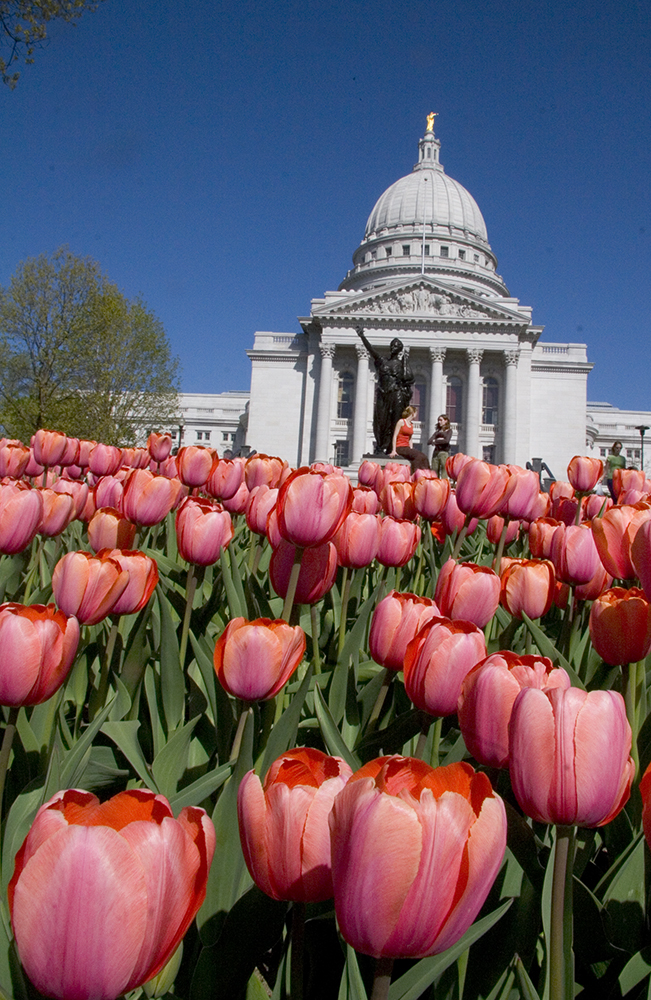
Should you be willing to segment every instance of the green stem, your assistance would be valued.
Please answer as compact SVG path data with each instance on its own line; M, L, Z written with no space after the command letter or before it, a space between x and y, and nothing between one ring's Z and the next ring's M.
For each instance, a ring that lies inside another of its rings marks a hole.
M19 707L10 707L9 718L5 727L2 745L0 749L0 818L2 813L2 803L7 770L19 711Z
M638 725L636 692L637 686L638 664L634 662L622 666L623 687L627 718L632 730L632 741L631 752L635 765L635 775L638 776L640 769L638 749ZM644 669L644 661L642 661L642 669Z
M557 826L552 887L550 940L549 945L550 995L553 1000L573 1000L574 992L574 980L572 954L573 920L573 897L572 876L574 856L575 831L573 826Z
M196 565L190 564L188 569L186 587L186 602L179 648L179 661L182 669L184 668L187 648L189 629L194 599L197 583Z
M414 756L419 759L424 760L425 758L426 745L432 720L428 715L421 726L421 727Z
M393 965L394 959L386 957L381 957L376 960L374 975L373 988L370 1000L388 1000Z
M472 519L472 514L466 514L464 524L460 530L452 554L451 558L456 561L458 557L464 541L467 535L469 526Z
M338 658L340 657L345 643L347 618L347 610L352 579L348 567L343 567L342 590L338 644Z
M97 689L92 691L89 702L90 715L92 719L101 710L105 703L109 685L110 669L118 632L118 620L115 618L111 620L111 624L100 668L100 672L99 681Z
M367 733L373 732L377 724L383 705L394 675L394 671L385 668L381 687L379 691L368 722Z
M501 564L502 557L505 545L506 537L509 526L509 518L504 518L504 525L497 545L493 568L498 577L500 576Z
M434 723L432 747L430 761L432 768L437 768L439 765L439 755L440 741L443 717L437 717Z
M262 544L259 536L255 533L251 531L251 536L249 548L248 569L250 575L255 575L259 561L262 547Z
M321 664L319 642L319 621L316 607L313 603L310 607L310 610L313 654L314 669L315 675L321 674Z
M231 751L230 759L231 763L237 761L239 754L244 731L247 719L253 710L251 706L247 704L242 710L240 715L236 732Z
M574 586L570 584L568 590L568 596L559 639L559 650L567 659L569 652L570 641L572 630L572 626L574 607Z
M282 614L282 618L289 623L300 572L303 548L296 546L295 550L294 561L290 575L289 581Z
M305 903L296 901L292 904L291 953L291 1000L303 1000L304 992L304 951L305 929Z

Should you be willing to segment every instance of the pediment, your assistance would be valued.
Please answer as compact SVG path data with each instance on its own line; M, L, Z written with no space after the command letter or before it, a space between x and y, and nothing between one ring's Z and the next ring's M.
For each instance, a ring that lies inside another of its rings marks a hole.
M482 299L426 278L421 278L405 282L399 281L370 292L361 292L352 296L348 295L338 300L329 296L313 308L312 317L320 319L331 317L335 320L369 317L388 318L399 316L421 319L435 319L501 321L528 323L527 319L514 310L487 303Z

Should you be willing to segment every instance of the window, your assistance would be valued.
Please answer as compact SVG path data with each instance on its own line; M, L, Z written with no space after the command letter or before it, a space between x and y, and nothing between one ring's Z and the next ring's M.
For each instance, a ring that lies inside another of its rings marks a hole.
M450 257L449 256L449 247L445 246L441 246L440 249L440 256L444 258Z
M495 464L495 445L489 445L487 446L483 446L482 452L483 462L487 462L491 464Z
M461 260L465 260L466 256L466 251L464 250L459 250L458 255L459 259Z
M424 381L417 379L412 388L411 405L416 408L416 413L413 420L420 421L425 419L426 409L426 385Z
M607 449L603 447L601 447L600 450L600 456L603 457L607 457Z
M392 249L391 247L387 247L385 253L386 251L386 257L391 257L392 253Z
M402 245L402 255L405 256L410 256L410 245Z
M222 439L223 441L227 441L229 440L229 436L228 432L222 432Z
M210 431L200 431L200 430L196 432L197 440L203 440L210 441Z
M474 254L474 262L478 262L479 260L479 256L478 254Z
M463 387L461 379L457 376L450 376L447 381L446 406L446 411L451 423L460 423L462 419L463 393Z
M430 254L430 245L427 245L427 243L424 247L424 252L425 256L429 256Z
M499 387L498 380L492 377L484 378L483 395L483 412L482 423L490 425L494 425L498 423Z
M335 451L334 460L335 465L344 467L349 464L349 444L348 440L336 440L334 450Z
M341 419L350 419L353 415L353 403L354 377L352 373L348 372L342 372L339 376L338 386L337 409L337 417Z
M371 253L371 257L374 261L377 257L377 251L375 250L374 249Z

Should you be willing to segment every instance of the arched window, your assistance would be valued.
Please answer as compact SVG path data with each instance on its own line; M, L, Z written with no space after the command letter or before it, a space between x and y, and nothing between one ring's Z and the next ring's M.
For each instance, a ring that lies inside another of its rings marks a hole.
M354 375L349 372L343 372L339 374L338 386L337 409L337 417L343 419L352 419L353 412Z
M416 414L414 418L417 422L425 419L426 411L426 385L424 381L417 379L412 388L411 405L416 408Z
M499 393L499 384L496 378L490 377L484 378L483 393L483 415L482 420L483 424L494 425L498 423Z
M463 385L461 379L457 376L450 376L447 380L446 411L451 423L461 423L463 418Z

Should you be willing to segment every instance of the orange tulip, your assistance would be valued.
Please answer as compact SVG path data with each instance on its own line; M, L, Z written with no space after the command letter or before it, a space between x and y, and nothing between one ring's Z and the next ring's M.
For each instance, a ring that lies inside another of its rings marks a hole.
M593 603L590 614L589 627L592 644L604 661L614 666L637 662L645 658L651 648L651 606L640 589L636 588L625 589L620 587L615 587L602 593Z
M547 560L513 560L501 574L500 604L514 617L521 618L524 611L532 620L541 617L549 611L553 600L555 587L555 573L553 564Z
M250 621L240 617L231 620L217 642L214 651L214 665L218 680L228 693L247 702L271 699L278 693L297 668L303 657L306 646L305 634L299 626L292 627L282 620L262 618Z

